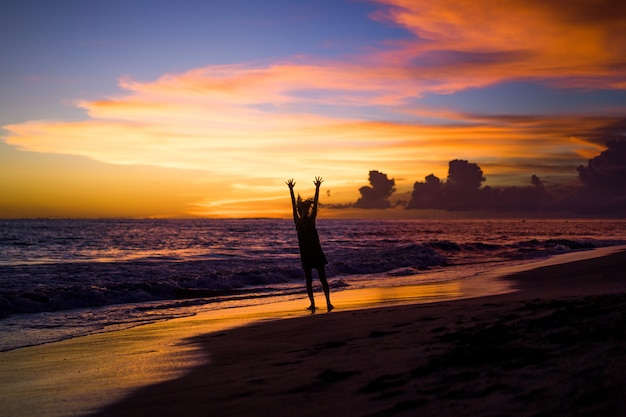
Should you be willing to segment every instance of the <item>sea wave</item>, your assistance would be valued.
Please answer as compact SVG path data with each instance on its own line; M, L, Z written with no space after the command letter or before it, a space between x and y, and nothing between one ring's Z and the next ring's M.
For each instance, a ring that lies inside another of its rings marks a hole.
M292 221L267 219L251 220L49 220L0 221L0 351L134 326L199 313L208 310L269 303L277 300L306 297L295 232ZM489 220L428 220L402 221L320 220L317 227L329 262L326 269L334 293L346 287L355 288L431 283L459 279L499 267L527 262L563 253L626 244L626 220L538 220L493 219Z
M142 303L160 300L176 300L197 298L208 299L220 297L249 296L264 288L276 294L302 283L303 272L296 252L278 257L264 256L227 259L195 260L182 261L167 259L157 259L122 262L95 262L0 266L0 317L18 313L33 313L132 303ZM379 279L401 275L419 274L434 269L445 268L449 266L539 258L561 253L626 243L614 240L599 241L567 239L533 239L510 244L475 242L458 242L447 240L432 240L422 243L402 243L394 246L364 247L329 245L328 256L331 261L327 268L328 277L339 277L348 286L352 277L367 274L378 274Z

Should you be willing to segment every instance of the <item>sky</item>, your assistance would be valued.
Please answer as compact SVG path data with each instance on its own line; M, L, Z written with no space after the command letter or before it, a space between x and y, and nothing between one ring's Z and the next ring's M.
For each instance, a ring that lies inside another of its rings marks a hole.
M626 136L626 2L587 0L438 0L251 0L6 1L0 7L0 218L59 217L289 217L290 203L286 179L294 178L298 193L313 195L315 176L323 176L321 215L329 217L420 216L418 208L451 208L440 200L438 207L428 205L420 187L434 177L451 191L455 182L452 166L483 174L472 187L488 191L491 199L501 198L500 190L543 186L552 199L543 209L548 211L580 199L581 189L604 190L607 182L615 185L605 195L623 194L624 182L602 180L614 173L626 173L619 144L610 149L607 143ZM368 202L378 189L376 181L383 182L382 204ZM578 199L552 197L565 189L577 190ZM613 201L611 207L626 208L626 198Z

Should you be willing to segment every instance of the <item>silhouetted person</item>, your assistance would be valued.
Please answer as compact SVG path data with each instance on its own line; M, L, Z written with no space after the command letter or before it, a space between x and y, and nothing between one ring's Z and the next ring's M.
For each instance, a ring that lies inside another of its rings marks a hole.
M299 194L296 202L293 189L295 185L293 178L285 182L290 190L294 220L297 232L302 265L305 273L307 293L309 297L311 304L308 309L314 312L316 308L312 286L312 269L316 268L325 294L328 311L332 311L333 307L330 301L329 288L325 272L325 266L328 262L320 244L319 238L315 223L318 208L319 190L320 186L323 181L322 177L316 177L314 183L316 187L315 195L313 199L309 198L303 201Z

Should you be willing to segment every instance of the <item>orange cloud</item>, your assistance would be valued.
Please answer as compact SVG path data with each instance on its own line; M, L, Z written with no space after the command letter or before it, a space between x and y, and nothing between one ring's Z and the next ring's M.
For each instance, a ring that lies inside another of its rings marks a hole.
M321 78L314 79L306 66L299 75L295 66L290 69L271 67L251 69L233 65L228 72L222 67L200 69L177 75L168 75L148 84L123 79L121 86L129 90L124 96L79 104L89 113L90 120L78 122L59 122L41 121L5 126L10 133L6 141L19 149L40 152L81 155L106 163L143 165L202 170L209 176L222 176L235 183L255 176L276 180L297 174L311 178L322 173L346 186L374 167L407 178L423 178L438 166L445 169L448 160L458 157L477 159L489 155L493 158L507 159L523 153L523 157L545 159L557 154L545 149L546 145L568 148L573 155L582 145L569 137L608 124L610 120L577 118L552 119L477 117L449 111L438 114L443 120L441 125L423 125L411 123L377 122L331 116L306 110L320 103L319 97L310 98L299 94L304 90L317 91L323 84ZM342 81L329 80L324 93L340 85L340 95L360 94L361 90L376 91L371 84L366 88L359 87L370 81L371 73L366 73L363 80L358 72ZM390 97L393 89L398 88L398 97L403 90L390 84L380 88L379 97ZM413 110L416 115L433 116L433 111ZM403 106L397 110L404 117L412 111ZM365 100L357 106L364 107L371 103ZM374 108L382 100L374 99ZM322 68L312 72L322 74ZM350 90L349 83L357 86Z
M415 68L420 77L438 81L437 85L430 91L449 92L471 87L477 87L512 79L538 79L551 81L562 86L581 88L624 88L625 83L623 53L626 47L626 34L623 29L623 17L626 13L624 2L608 1L567 1L516 0L504 2L492 0L476 2L457 0L428 1L400 0L374 0L386 7L373 14L373 18L403 27L415 35L415 40L396 44L394 49L383 52L375 59L398 63Z

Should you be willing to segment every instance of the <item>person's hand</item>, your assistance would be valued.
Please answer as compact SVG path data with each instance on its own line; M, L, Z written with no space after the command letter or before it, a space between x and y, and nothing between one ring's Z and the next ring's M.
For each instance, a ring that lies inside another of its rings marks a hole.
M319 188L321 184L323 181L322 177L315 177L315 179L314 183L317 188Z
M287 186L288 184L289 189L293 189L295 185L295 183L293 179L290 179L286 181Z

